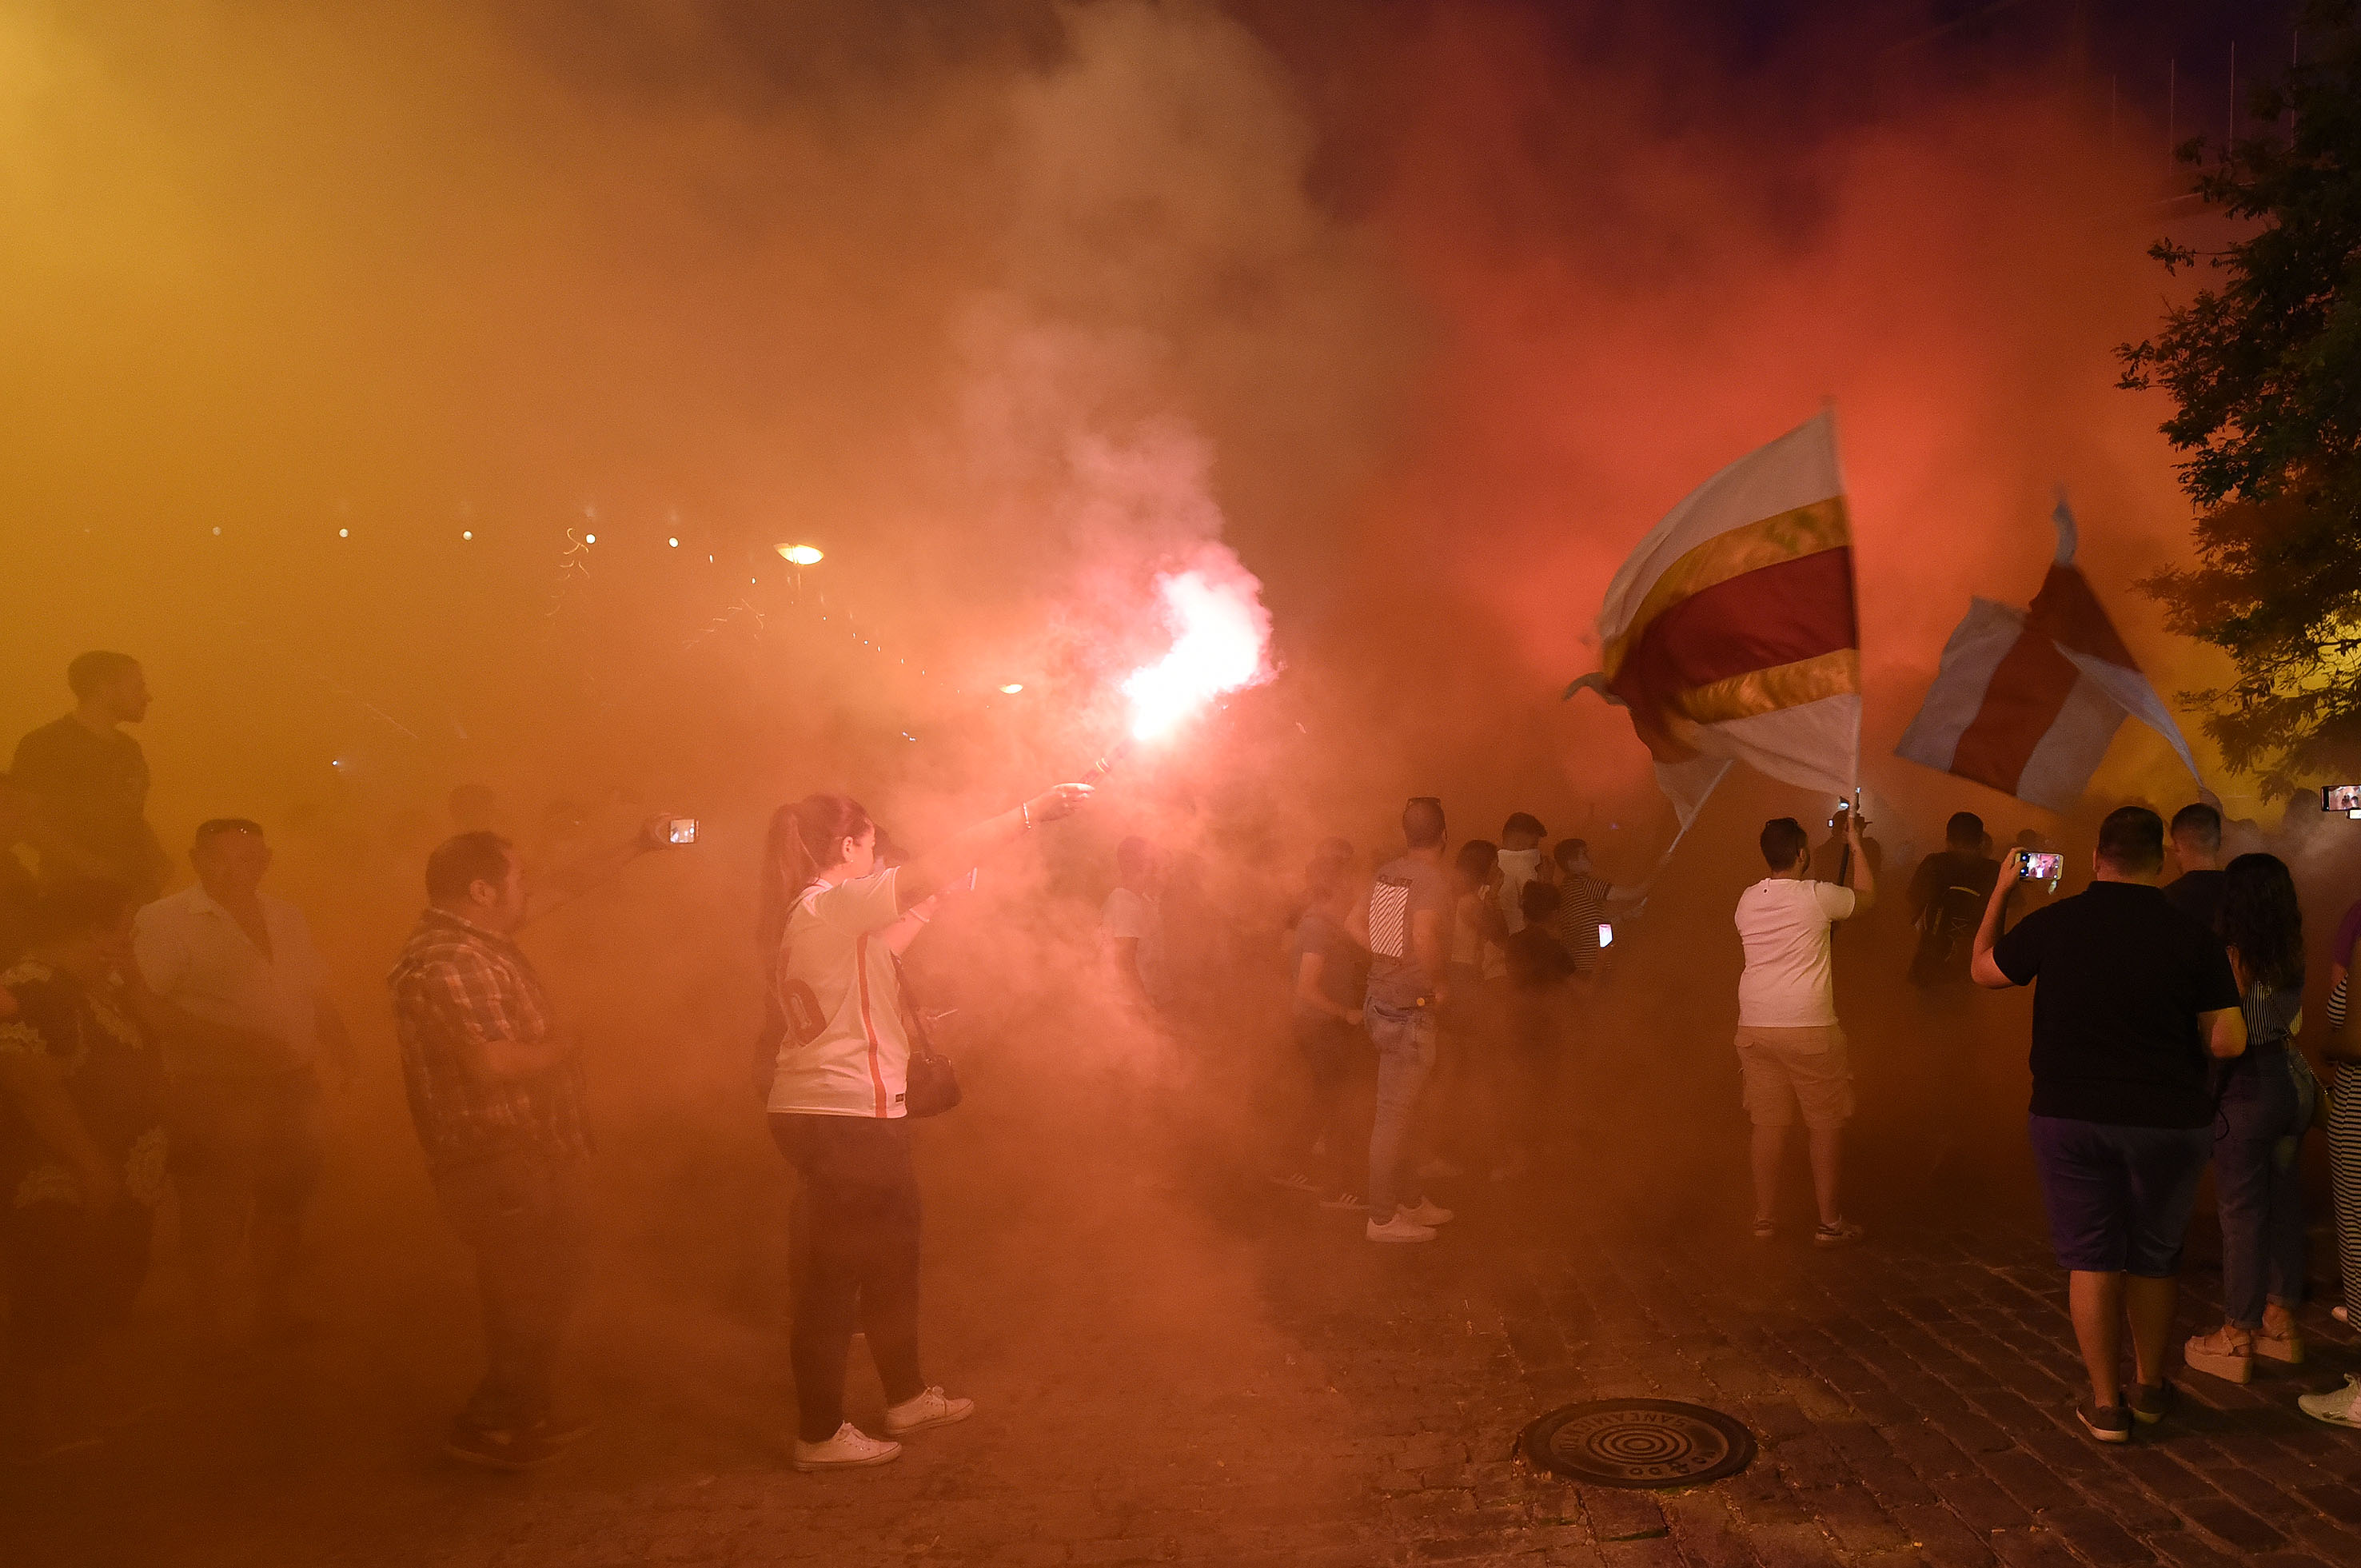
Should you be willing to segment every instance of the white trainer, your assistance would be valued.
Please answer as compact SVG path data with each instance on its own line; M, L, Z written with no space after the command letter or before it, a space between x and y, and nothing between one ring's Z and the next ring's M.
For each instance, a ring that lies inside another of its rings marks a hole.
M1455 1213L1433 1203L1431 1199L1423 1199L1418 1207L1400 1210L1402 1215L1417 1224L1428 1227L1437 1227L1453 1220Z
M847 1420L829 1440L815 1443L797 1439L792 1466L801 1473L881 1465L898 1458L902 1451L901 1443L871 1438Z
M2345 1386L2339 1389L2323 1393L2301 1396L2296 1402L2303 1414L2329 1424L2346 1427L2361 1427L2361 1410L2356 1410L2356 1405L2361 1405L2361 1379L2347 1374Z
M972 1399L950 1398L941 1387L931 1387L906 1402L887 1409L884 1419L887 1431L896 1437L963 1420L973 1415L976 1406Z
M1408 1211L1398 1210L1392 1217L1381 1223L1373 1217L1367 1222L1365 1236L1370 1242L1401 1244L1432 1242L1439 1234L1433 1227L1419 1223L1411 1218Z

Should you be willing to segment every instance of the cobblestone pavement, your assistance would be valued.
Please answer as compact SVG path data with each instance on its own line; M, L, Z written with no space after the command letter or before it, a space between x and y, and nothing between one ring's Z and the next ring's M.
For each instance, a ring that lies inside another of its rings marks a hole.
M815 1478L785 1471L790 1394L778 1340L778 1177L746 1139L747 1208L724 1205L734 1167L679 1181L670 1207L686 1226L616 1237L581 1334L578 1379L602 1429L561 1464L529 1477L484 1476L441 1464L433 1440L474 1365L460 1263L414 1196L345 1217L339 1246L432 1257L435 1266L344 1300L334 1332L279 1357L238 1356L189 1381L159 1328L144 1351L159 1399L95 1457L0 1476L7 1563L563 1564L831 1563L1354 1564L1433 1562L1741 1564L2361 1563L2361 1437L2298 1416L2291 1397L2361 1366L2349 1336L2312 1308L2312 1364L2242 1390L2192 1377L2181 1417L2125 1451L2097 1448L2072 1423L2075 1364L2060 1289L2007 1157L1910 1183L1903 1156L1872 1150L1861 1179L1873 1236L1860 1249L1816 1253L1799 1235L1757 1245L1735 1222L1736 1160L1686 1154L1444 1189L1463 1216L1431 1247L1371 1247L1352 1223L1265 1184L1225 1136L1153 1139L1125 1118L998 1102L986 1080L967 1111L928 1131L929 1370L984 1406L974 1422L921 1437L895 1466ZM1742 1475L1697 1489L1652 1495L1569 1486L1519 1464L1516 1434L1540 1412L1577 1398L1641 1395L1701 1400L1742 1418L1763 1446ZM853 1415L874 1425L879 1393L857 1354ZM626 1146L608 1173L620 1187L646 1179ZM1689 1198L1650 1184L1687 1170Z

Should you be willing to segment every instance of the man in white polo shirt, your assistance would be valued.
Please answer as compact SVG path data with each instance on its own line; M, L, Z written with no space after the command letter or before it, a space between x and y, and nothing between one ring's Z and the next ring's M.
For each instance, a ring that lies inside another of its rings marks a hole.
M300 1227L323 1161L320 1069L324 1058L342 1080L351 1075L351 1043L326 991L324 971L300 909L258 892L272 856L259 827L242 818L202 823L190 856L199 884L144 906L134 923L134 947L142 977L157 996L166 1044L172 1168L200 1308L215 1332L225 1328L230 1269L242 1240L251 1241L257 1289L257 1324L267 1332L292 1327L290 1288L300 1255Z
M1775 1197L1786 1137L1799 1109L1806 1125L1818 1218L1816 1245L1841 1245L1860 1239L1861 1229L1844 1219L1840 1202L1841 1133L1855 1106L1844 1036L1835 1014L1829 955L1831 926L1874 903L1874 875L1861 844L1858 814L1846 814L1851 849L1843 885L1812 880L1808 834L1793 817L1774 818L1764 825L1759 841L1771 874L1741 894L1734 919L1745 948L1736 1044L1743 1081L1743 1100L1752 1124L1752 1167L1755 1201L1753 1234L1765 1241L1775 1235Z

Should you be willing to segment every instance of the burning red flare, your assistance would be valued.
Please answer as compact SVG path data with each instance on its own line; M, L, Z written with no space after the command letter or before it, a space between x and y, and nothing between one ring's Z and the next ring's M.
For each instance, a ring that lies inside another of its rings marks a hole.
M1131 737L1143 741L1163 738L1216 696L1253 685L1265 674L1264 655L1269 634L1269 617L1259 602L1259 584L1235 565L1226 575L1201 567L1159 576L1158 587L1176 641L1159 661L1134 671L1122 686L1132 706Z

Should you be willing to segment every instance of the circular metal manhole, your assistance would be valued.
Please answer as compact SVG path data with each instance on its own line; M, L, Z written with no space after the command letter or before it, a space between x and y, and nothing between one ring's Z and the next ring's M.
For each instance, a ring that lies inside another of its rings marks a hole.
M1697 1485L1722 1478L1742 1471L1756 1454L1756 1441L1745 1426L1730 1416L1703 1406L1659 1399L1618 1399L1565 1406L1543 1416L1523 1431L1519 1446L1531 1463L1574 1481L1621 1488L1651 1488Z

